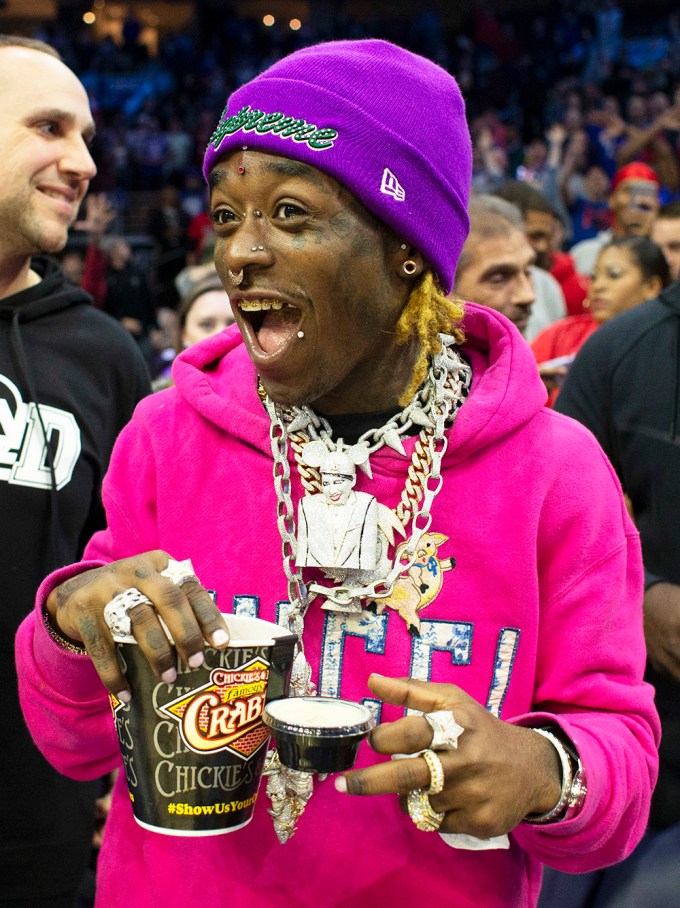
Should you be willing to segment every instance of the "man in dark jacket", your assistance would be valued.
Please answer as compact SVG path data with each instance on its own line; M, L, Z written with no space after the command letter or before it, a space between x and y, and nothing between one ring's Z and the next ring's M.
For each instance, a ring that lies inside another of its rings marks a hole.
M662 908L677 903L680 886L680 658L680 358L680 282L676 281L656 299L643 303L602 326L584 345L572 366L555 408L579 420L595 434L611 461L630 500L634 519L640 532L645 566L644 622L648 656L647 679L654 685L663 731L660 749L660 776L652 802L649 831L636 851L622 864L596 875L597 896L594 901L564 901L548 890L552 880L546 882L545 904L555 908L568 905ZM572 879L561 889L573 891L579 884Z
M87 147L95 128L84 87L47 44L0 34L0 90L4 112L0 124L0 472L0 550L3 554L3 594L0 612L0 686L3 702L0 774L3 784L0 848L0 904L20 908L70 908L89 859L94 825L96 786L72 781L56 773L35 748L24 724L18 701L13 649L15 631L32 604L37 586L46 572L76 559L94 529L104 524L99 489L114 440L149 386L145 366L134 342L120 324L92 307L89 295L65 281L57 265L43 254L60 252L96 169Z

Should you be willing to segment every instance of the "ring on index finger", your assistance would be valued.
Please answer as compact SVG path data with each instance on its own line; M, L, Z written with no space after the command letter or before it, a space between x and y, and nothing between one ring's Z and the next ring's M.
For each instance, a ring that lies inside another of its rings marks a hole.
M128 612L136 606L144 604L152 605L151 600L136 588L130 588L113 597L106 605L103 612L104 618L109 628L114 636L131 636L131 622Z
M185 582L199 582L190 559L186 559L182 561L177 561L173 559L169 559L167 567L161 572L161 576L166 577L178 586L182 586Z
M428 713L424 713L423 716L432 729L433 733L432 741L429 746L430 750L448 750L457 748L458 739L465 729L457 723L451 711L443 710Z

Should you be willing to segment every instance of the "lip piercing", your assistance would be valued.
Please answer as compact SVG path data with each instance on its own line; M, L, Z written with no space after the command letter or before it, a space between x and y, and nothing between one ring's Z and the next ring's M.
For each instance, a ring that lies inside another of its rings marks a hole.
M255 245L251 247L251 252L262 251L264 251L264 247L263 245L259 245L255 246Z
M236 286L240 285L242 283L244 275L243 268L238 273L234 274L231 269L228 269L228 276L233 285Z

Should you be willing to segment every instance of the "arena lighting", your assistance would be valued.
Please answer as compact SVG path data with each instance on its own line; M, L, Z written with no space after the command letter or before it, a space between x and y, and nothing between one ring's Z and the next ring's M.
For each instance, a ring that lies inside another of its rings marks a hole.
M91 25L95 23L96 19L95 13L91 11L87 11L89 12L84 13L82 18L84 23L87 25Z
M300 29L302 24L300 20L296 18L290 20L289 25L290 29L296 31Z
M268 27L274 26L275 22L275 18L272 14L268 14L263 17L263 24Z

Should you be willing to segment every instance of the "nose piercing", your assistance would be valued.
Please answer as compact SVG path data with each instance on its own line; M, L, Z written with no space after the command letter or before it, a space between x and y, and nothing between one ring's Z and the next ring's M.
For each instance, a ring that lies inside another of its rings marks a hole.
M297 332L297 337L301 339L303 339L305 335L304 336L304 331L301 330Z
M251 252L262 251L264 251L264 246L262 245L253 245L251 248Z
M259 210L254 210L253 213L254 217L259 218L263 217L262 216L262 212Z
M231 269L228 269L228 276L233 285L236 286L240 285L243 280L244 273L242 268L238 273L234 274Z

